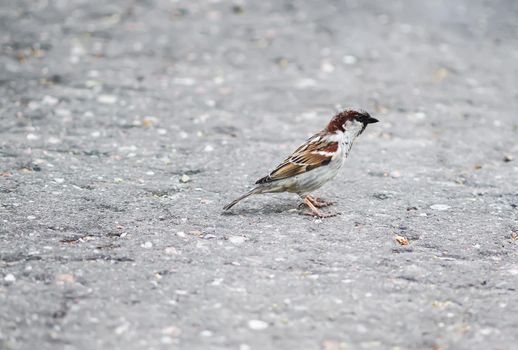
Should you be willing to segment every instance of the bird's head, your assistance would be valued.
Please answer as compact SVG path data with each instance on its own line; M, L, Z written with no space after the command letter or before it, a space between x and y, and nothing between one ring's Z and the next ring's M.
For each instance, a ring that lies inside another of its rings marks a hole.
M332 133L341 132L345 132L354 134L357 136L361 134L369 124L378 122L378 120L374 118L367 112L362 110L358 111L350 109L341 112L334 116L329 123L326 128L328 132Z

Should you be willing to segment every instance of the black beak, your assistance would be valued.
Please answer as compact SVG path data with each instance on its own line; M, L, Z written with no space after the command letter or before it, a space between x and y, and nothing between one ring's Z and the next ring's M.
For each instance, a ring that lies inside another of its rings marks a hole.
M367 113L363 114L362 114L358 120L363 123L366 124L377 123L378 121L378 120L372 117Z

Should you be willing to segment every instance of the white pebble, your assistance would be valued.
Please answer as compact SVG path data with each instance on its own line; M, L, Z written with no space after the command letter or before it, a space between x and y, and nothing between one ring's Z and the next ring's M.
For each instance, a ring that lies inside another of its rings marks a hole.
M186 236L186 234L184 232L180 231L176 233L177 236L183 238L187 237Z
M167 336L162 336L161 339L161 343L164 344L172 344L173 340L171 337Z
M16 281L16 277L12 274L7 274L4 278L5 281L8 282L12 282Z
M30 220L34 220L37 218L34 216L30 215L26 217L28 218L26 219Z
M52 96L48 96L48 95L43 98L42 103L47 105L52 106L56 105L59 101L58 99Z
M195 80L191 78L185 77L187 78L177 78L173 79L173 83L178 85L191 86L195 84Z
M253 330L263 330L267 328L268 328L268 324L265 322L261 320L249 320L248 323L248 327Z
M208 144L208 145L205 146L204 151L206 152L210 152L214 151L214 147L213 146Z
M246 238L242 236L231 236L227 239L233 244L236 245L240 245L246 241Z
M426 114L423 112L415 112L413 116L417 119L421 120L426 118Z
M36 140L40 138L40 136L35 134L34 134L31 133L27 134L26 138L29 140Z
M55 182L60 184L64 182L66 180L62 178L55 178L54 180Z
M55 137L49 137L47 141L50 144L57 144L61 143L61 140Z
M111 95L99 95L97 99L98 102L104 104L113 104L117 102L117 96Z
M185 183L189 182L190 181L190 177L187 175L185 174L181 176L180 181L180 182Z
M484 328L480 330L480 334L485 335L489 335L494 331L490 328Z
M429 207L431 208L431 209L440 211L444 211L449 209L450 207L450 206L443 204L435 204Z
M344 64L351 65L357 63L357 58L355 56L349 55L345 55L342 60Z
M297 88L302 89L316 86L316 84L317 84L315 80L307 78L305 78L297 81L295 85L296 87Z
M146 249L148 249L152 248L153 244L151 243L153 242L147 241L140 246Z
M397 178L401 177L401 173L397 170L393 170L395 171L390 172L390 176L393 178Z
M335 69L334 65L332 63L325 61L321 63L321 70L326 73L330 73L334 71Z
M64 117L69 117L71 115L71 111L67 109L62 108L58 108L54 111L57 116Z
M213 335L213 334L214 333L209 330L205 330L201 332L200 331L200 335L204 337L209 337Z
M30 101L28 105L28 108L31 110L36 110L40 108L40 104L38 102L34 101Z
M171 255L177 255L178 253L177 249L174 247L166 247L164 251L166 254Z

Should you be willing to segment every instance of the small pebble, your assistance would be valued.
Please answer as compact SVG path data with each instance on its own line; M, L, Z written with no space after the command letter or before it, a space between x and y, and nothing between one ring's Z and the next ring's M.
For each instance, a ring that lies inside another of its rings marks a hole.
M296 88L301 89L317 86L317 83L314 79L304 78L299 80L295 83Z
M27 216L27 219L30 220L34 220L37 218L35 216L31 215Z
M343 57L342 61L344 64L351 65L355 64L358 61L356 57L351 55L347 55Z
M189 231L189 234L196 237L201 237L203 236L203 232L199 230L191 230L193 231Z
M405 237L398 235L397 235L393 238L397 241L396 242L403 246L405 246L409 245L409 240Z
M4 278L5 281L8 282L14 282L16 281L16 277L12 274L7 274Z
M71 115L71 111L67 109L62 108L58 108L54 110L54 112L57 116L64 117L69 117Z
M70 284L74 283L75 279L73 275L69 274L58 274L57 276L56 274L55 280L57 284Z
M511 162L513 159L514 158L510 155L505 155L503 159L504 162Z
M177 337L181 334L181 330L178 327L174 326L168 326L170 327L163 328L161 332L164 334L169 335L173 337Z
M117 96L111 95L99 95L97 99L98 102L104 104L113 104L117 102Z
M176 233L177 236L183 238L187 237L186 236L186 234L182 231L180 231Z
M248 323L248 327L253 330L263 330L267 328L268 328L268 324L265 322L261 320L249 320Z
M177 249L174 247L166 247L164 251L166 254L171 255L177 255L178 253Z
M28 133L26 137L27 139L28 140L37 140L41 137L40 136L35 134L29 133L29 135Z
M205 330L201 332L200 331L200 335L204 337L209 337L213 335L213 334L214 333L209 330Z
M154 121L154 118L150 117L145 117L142 122L143 127L147 128L153 125Z
M173 340L171 337L167 336L162 336L160 339L161 343L164 344L172 344Z
M325 61L321 63L321 71L322 71L326 73L330 73L334 71L335 69L335 68L333 64L327 61Z
M48 143L51 144L57 144L61 143L61 140L55 137L49 137L47 140Z
M401 177L401 173L397 170L390 172L389 176L390 175L393 178L397 178Z
M196 82L194 79L186 77L187 78L174 78L173 81L174 84L186 86L191 86L195 84Z
M231 236L227 239L233 244L236 245L240 245L246 241L246 238L242 236Z
M190 177L187 175L185 174L181 176L180 181L180 182L185 183L189 182L190 181Z
M204 149L205 152L210 152L214 151L214 147L211 145L206 145Z
M56 105L59 101L59 99L52 96L48 96L48 95L43 98L42 103L46 105L52 106Z
M440 211L444 211L449 209L450 207L450 206L443 204L435 204L429 207L431 208L431 209Z
M148 249L152 248L153 245L152 242L147 241L140 246L146 249Z
M420 119L421 120L426 118L426 114L423 112L417 112L412 115L417 119Z
M65 180L66 179L60 178L54 178L54 181L59 184L63 183Z

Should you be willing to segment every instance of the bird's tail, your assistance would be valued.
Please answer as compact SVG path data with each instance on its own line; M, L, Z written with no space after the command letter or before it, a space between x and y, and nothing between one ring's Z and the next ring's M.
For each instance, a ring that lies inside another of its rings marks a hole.
M225 206L224 206L223 210L228 210L242 200L250 196L261 192L260 191L258 188L254 188L245 194L239 197L230 203Z

